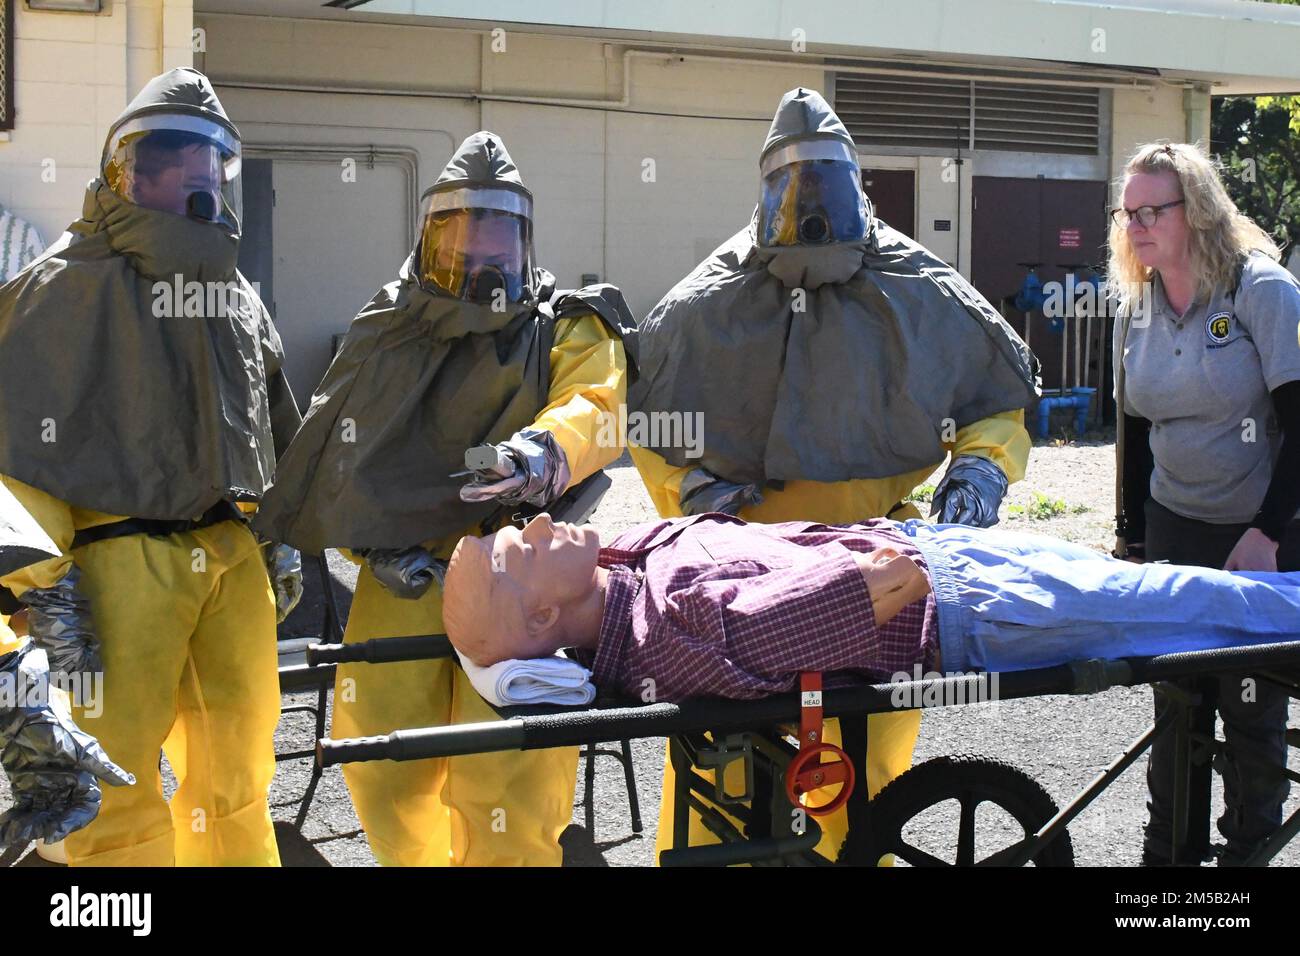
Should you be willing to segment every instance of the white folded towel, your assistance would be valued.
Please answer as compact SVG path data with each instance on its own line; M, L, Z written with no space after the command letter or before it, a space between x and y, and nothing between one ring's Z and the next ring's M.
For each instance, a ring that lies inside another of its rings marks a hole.
M596 690L590 679L591 672L577 662L558 653L553 657L537 659L511 659L486 667L479 666L457 652L463 669L476 690L485 700L499 707L534 704L585 705L595 700Z

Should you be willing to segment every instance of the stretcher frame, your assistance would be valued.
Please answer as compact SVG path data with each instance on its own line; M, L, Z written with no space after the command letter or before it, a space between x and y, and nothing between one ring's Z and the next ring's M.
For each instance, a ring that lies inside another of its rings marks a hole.
M805 814L800 827L790 825L801 816L786 794L783 775L798 751L789 738L800 717L800 694L789 693L751 701L698 699L676 704L600 699L588 707L496 708L500 721L396 731L384 736L317 742L318 767L365 760L409 760L602 743L646 737L667 737L676 777L672 845L659 857L662 865L822 865L834 862L872 866L887 852L918 866L942 862L921 851L887 843L872 822L873 801L861 785L848 800L849 834L835 861L814 851L822 833L813 816ZM1176 741L1172 863L1184 862L1193 837L1189 808L1195 806L1208 833L1211 758L1229 747L1216 738L1199 694L1186 682L1225 673L1251 673L1300 699L1300 645L1299 641L1112 660L1092 660L998 675L998 700L1095 694L1113 688L1149 684L1171 701L1169 709L1063 807L1027 826L1024 838L980 861L980 865L1016 865L1069 858L1067 826L1145 752L1160 734L1173 733ZM971 675L889 684L857 684L824 691L824 716L840 718L844 747L863 782L868 742L865 716L902 709L894 701L979 700L978 683L992 675ZM306 652L310 667L348 661L378 663L449 656L452 648L444 635L379 639L350 646L314 646ZM741 805L701 774L736 760L745 760L748 806ZM1300 832L1300 814L1297 810L1248 859L1245 865L1264 866ZM695 812L722 843L701 846L689 844L688 811ZM1300 784L1299 774L1234 751L1245 764ZM973 834L965 834L965 814L956 863L973 863ZM1300 747L1300 731L1287 729L1288 747Z

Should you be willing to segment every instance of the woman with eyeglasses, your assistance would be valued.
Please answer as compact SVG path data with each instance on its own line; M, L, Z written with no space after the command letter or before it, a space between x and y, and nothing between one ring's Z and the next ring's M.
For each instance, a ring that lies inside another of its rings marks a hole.
M1300 570L1300 285L1278 262L1280 251L1267 234L1234 206L1210 157L1198 145L1151 144L1141 147L1127 163L1122 180L1122 206L1111 213L1109 282L1120 306L1116 330L1116 376L1124 414L1122 496L1119 533L1128 558L1247 571ZM1223 769L1226 810L1217 823L1226 842L1219 865L1243 864L1280 824L1289 783L1267 769L1285 766L1288 695L1256 675L1232 674L1197 683L1193 689L1205 696L1197 728L1213 733L1215 707L1223 718L1225 740L1233 749ZM1153 744L1148 769L1149 798L1143 864L1198 863L1209 854L1209 766L1194 767L1186 842L1173 849L1174 736L1166 732ZM1156 693L1157 718L1168 706L1164 694Z

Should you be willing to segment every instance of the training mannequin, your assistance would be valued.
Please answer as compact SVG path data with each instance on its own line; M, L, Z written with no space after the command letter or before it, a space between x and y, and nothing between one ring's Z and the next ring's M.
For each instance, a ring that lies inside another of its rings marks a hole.
M1138 566L1051 538L967 527L874 519L843 527L804 522L754 525L721 513L637 525L602 548L597 531L537 517L521 531L510 526L484 538L464 537L453 553L446 581L444 621L450 642L470 661L484 666L509 658L550 656L559 648L574 648L605 692L641 695L651 680L656 701L701 695L752 698L792 689L801 671L848 671L881 678L910 669L1017 670L1088 658L1112 658L1287 640L1300 619L1300 574L1234 573L1169 565Z

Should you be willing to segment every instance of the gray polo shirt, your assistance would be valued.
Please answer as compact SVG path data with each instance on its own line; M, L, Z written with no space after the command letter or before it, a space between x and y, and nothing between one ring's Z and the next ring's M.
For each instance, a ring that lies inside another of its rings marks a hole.
M1125 410L1151 421L1150 443L1155 464L1151 482L1151 497L1179 515L1217 524L1244 523L1254 519L1265 496L1281 446L1281 434L1269 393L1284 383L1300 379L1300 281L1267 256L1251 255L1245 267L1234 299L1230 300L1227 287L1217 286L1207 301L1195 301L1180 319L1169 305L1157 277L1149 324L1140 318L1129 326L1122 356L1126 380ZM1116 322L1115 348L1119 350L1121 322Z

